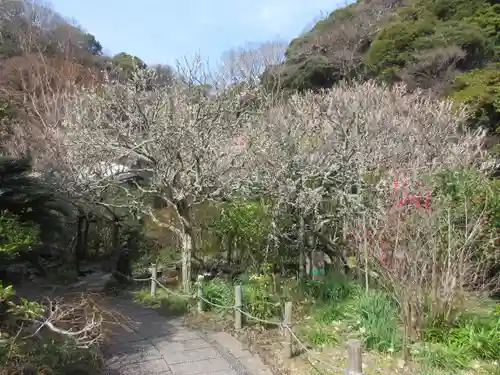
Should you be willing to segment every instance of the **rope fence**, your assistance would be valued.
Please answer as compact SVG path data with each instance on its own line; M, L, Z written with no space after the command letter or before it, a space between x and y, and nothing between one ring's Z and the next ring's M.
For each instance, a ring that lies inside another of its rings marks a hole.
M197 294L184 294L173 291L165 286L157 279L158 269L156 264L152 264L150 269L152 277L144 278L134 278L115 271L117 273L131 281L140 282L151 281L151 296L155 298L158 286L170 294L182 298L187 298L197 300L197 309L198 313L203 313L206 304L222 310L234 310L235 320L235 329L240 330L243 325L243 316L251 320L264 324L277 326L282 332L284 336L282 356L285 360L293 357L293 343L296 342L300 348L307 356L310 363L314 366L314 362L318 363L332 371L345 373L347 375L363 375L362 368L362 357L361 342L358 340L349 340L346 344L347 348L348 362L348 369L342 369L320 359L301 341L292 329L292 312L293 306L292 302L286 302L284 306L284 316L282 321L273 321L259 318L252 315L248 312L243 310L243 300L242 285L235 285L235 304L230 306L215 303L205 298L203 294L203 284L204 278L201 274L196 282L197 290Z

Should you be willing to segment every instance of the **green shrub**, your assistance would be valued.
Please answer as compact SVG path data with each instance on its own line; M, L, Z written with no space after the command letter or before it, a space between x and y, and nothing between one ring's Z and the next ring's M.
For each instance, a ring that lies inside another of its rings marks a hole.
M75 374L88 375L95 375L102 374L102 362L97 350L79 348L70 340L56 340L42 337L39 339L17 340L14 344L7 347L0 346L0 361L5 367L1 369L13 374L16 373L29 373L59 375L71 375Z
M395 21L382 28L372 43L366 55L367 61L379 75L381 79L390 81L396 79L395 75L398 69L409 66L417 61L416 57L424 51L438 50L451 46L456 46L466 52L466 57L459 62L460 68L465 69L480 65L486 59L490 58L494 52L482 30L479 26L459 21L441 22L431 18L424 18L410 21Z
M39 238L39 229L34 225L21 223L17 217L7 212L0 212L0 236L1 240L0 245L0 253L14 253L22 247L24 246L28 246L37 242Z
M203 284L203 292L204 298L213 303L218 305L227 306L234 306L234 289L231 283L221 279L216 278L212 280ZM226 313L227 309L220 308L206 303L205 306L205 309L215 311L219 313Z
M398 21L393 22L381 29L372 43L366 56L367 62L375 68L375 70L380 72L393 66L402 67L410 60L413 52L413 44L418 38L433 35L435 28L435 21L426 19L421 20L407 21L406 22Z
M249 257L249 253L252 252L254 256L260 256L261 252L256 252L255 249L259 249L265 246L271 223L266 207L261 201L251 201L235 200L230 202L222 204L220 208L220 214L213 222L209 228L214 235L219 238L231 243L231 249L226 249L229 257L233 258L239 256L239 264L245 264L244 260ZM265 259L256 259L262 261Z
M476 126L483 126L493 131L500 132L500 63L497 63L489 65L483 69L476 69L462 74L456 77L453 93L449 96L458 103L469 105L473 113L471 120L471 125Z
M482 29L484 34L487 36L494 47L495 51L496 61L500 58L500 4L490 4L477 10L474 15L465 19L466 22L477 25Z
M420 0L417 6L425 9L439 19L444 21L455 20L460 20L474 15L477 11L490 5L489 0Z
M483 235L476 240L475 248L477 249L477 255L485 256L492 262L499 250L498 231L500 227L500 180L496 178L490 178L486 175L478 170L466 168L459 169L445 170L435 176L433 181L434 187L434 195L440 196L447 200L455 221L465 224L467 217L482 216L484 226L482 231Z
M328 274L324 280L306 280L302 282L300 286L304 294L307 298L319 301L325 301L329 303L337 303L346 299L352 295L358 288L358 284L352 280L342 275Z
M156 296L152 297L149 289L145 289L133 292L132 291L133 299L147 307L158 309L168 315L172 314L177 315L181 315L187 313L193 304L193 300L187 297L179 296L161 289L157 290Z
M335 302L331 303L325 302L314 306L312 316L315 322L322 324L328 325L345 317L345 304L343 303L340 304Z
M260 319L267 320L271 320L277 317L281 320L282 310L280 297L272 293L272 278L270 274L265 274L261 275L253 275L249 278L249 282L243 285L243 308L250 314Z

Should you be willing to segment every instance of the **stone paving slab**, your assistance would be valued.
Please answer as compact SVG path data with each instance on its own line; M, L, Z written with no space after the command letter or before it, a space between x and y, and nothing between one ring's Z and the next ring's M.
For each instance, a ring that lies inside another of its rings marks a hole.
M143 361L130 364L126 364L120 365L110 366L110 374L123 375L173 375L170 369L163 359L152 359L154 360Z
M253 354L247 349L244 346L239 340L232 336L224 332L215 332L217 333L210 334L209 337L228 350L231 354L237 358L252 356Z
M110 344L105 349L106 363L109 370L109 375L272 375L268 368L236 339L228 334L221 332L209 335L185 327L179 318L166 318L153 311L127 301L114 300L109 302L112 308L130 319L133 324L133 331L120 327L116 328Z
M228 361L221 357L212 359L198 360L191 362L187 362L169 365L174 375L187 375L206 374L218 371L222 371L226 373L236 373Z
M207 348L211 347L212 345L202 338L198 338L190 340L178 341L167 341L160 339L156 338L156 339L151 340L157 349L162 352L169 351L173 353L185 351L190 351L198 349Z
M199 361L213 359L221 359L222 357L220 353L216 349L212 347L203 348L187 351L183 351L171 352L168 350L159 351L168 364L172 365L180 363L186 363L195 361Z
M114 364L116 364L121 367L125 365L156 359L162 359L162 353L158 351L156 347L152 343L148 341L144 341L133 347L125 347L122 351L117 350L116 354L110 355L108 363L112 368Z

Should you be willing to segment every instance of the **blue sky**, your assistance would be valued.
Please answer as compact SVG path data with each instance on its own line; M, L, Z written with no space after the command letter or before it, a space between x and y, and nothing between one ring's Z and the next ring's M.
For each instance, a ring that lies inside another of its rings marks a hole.
M289 41L302 32L321 12L330 12L344 3L338 0L170 0L51 0L55 10L66 17L74 19L85 29L96 36L106 50L113 54L124 52L136 55L149 64L165 63L172 64L179 58L191 57L198 53L205 59L215 63L224 52L233 47L241 46L248 42L260 42L279 39Z

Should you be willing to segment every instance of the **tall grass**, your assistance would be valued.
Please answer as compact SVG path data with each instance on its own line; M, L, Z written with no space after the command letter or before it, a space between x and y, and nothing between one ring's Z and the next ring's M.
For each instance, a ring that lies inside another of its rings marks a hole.
M236 284L242 285L243 297L243 309L250 314L260 319L264 319L269 320L277 317L281 317L282 311L282 301L279 295L272 292L272 281L269 275L242 275L236 280ZM234 306L234 285L228 281L216 278L204 284L203 290L205 298L209 301L216 304L226 306ZM207 308L218 313L223 313L228 310L208 304Z
M460 315L452 322L446 325L439 322L429 322L427 329L425 330L423 339L428 345L422 350L421 359L432 366L449 369L461 369L469 367L474 360L481 360L487 362L500 361L500 305L497 305L482 313L464 313Z
M399 310L393 299L387 294L381 291L373 290L367 293L362 290L357 283L345 279L340 282L331 282L335 277L323 283L323 290L313 289L316 296L322 298L315 301L311 309L313 322L306 330L305 336L312 343L335 344L340 341L339 336L357 336L363 340L365 348L383 351L395 351L400 349L402 340L399 324Z
M399 326L400 321L399 316L400 316L398 307L393 298L383 291L371 290L366 293L360 293L346 306L345 317L350 323L354 331L360 332L364 345L368 349L372 349L380 351L397 351L401 349L402 339L401 330Z

